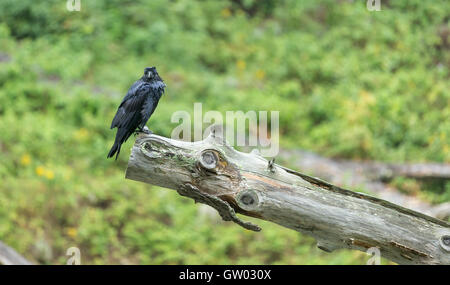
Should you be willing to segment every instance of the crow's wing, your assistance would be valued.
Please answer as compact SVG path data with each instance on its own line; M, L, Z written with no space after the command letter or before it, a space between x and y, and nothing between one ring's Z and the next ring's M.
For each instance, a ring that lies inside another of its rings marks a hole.
M142 83L137 86L133 86L128 93L120 105L111 125L111 129L115 127L121 128L124 127L127 129L131 129L132 132L140 123L142 107L149 91L150 85Z
M144 125L151 116L155 110L158 104L162 92L159 90L150 89L149 92L150 93L147 97L145 101L141 112L143 119L143 120Z

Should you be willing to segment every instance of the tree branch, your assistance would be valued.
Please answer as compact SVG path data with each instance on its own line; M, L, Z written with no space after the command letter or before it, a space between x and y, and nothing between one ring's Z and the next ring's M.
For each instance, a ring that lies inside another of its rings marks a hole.
M133 147L126 173L126 178L177 190L179 194L209 205L217 210L224 220L233 221L247 229L260 231L258 226L240 219L236 213L269 221L314 237L317 241L318 247L329 252L339 248L348 248L364 251L372 247L378 247L383 257L401 264L450 264L450 224L446 222L361 193L354 192L337 187L321 180L299 173L266 160L255 152L247 153L238 152L226 143L223 139L213 133L203 141L189 142L178 141L155 135L140 135Z

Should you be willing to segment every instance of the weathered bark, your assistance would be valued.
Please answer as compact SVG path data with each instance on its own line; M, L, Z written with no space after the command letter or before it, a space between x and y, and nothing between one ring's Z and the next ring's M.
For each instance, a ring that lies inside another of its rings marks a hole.
M223 139L212 134L204 140L193 143L173 140L155 135L140 135L133 148L126 173L126 178L177 190L179 194L209 205L217 210L224 220L230 220L248 229L259 231L259 226L243 221L235 214L237 213L273 222L316 238L319 248L329 252L339 248L347 248L365 251L372 247L378 247L383 257L401 264L450 264L450 224L446 222L361 193L354 192L340 188L318 179L291 170L266 160L255 152L247 153L238 152L227 144Z
M433 205L416 197L404 194L387 183L389 179L399 176L411 177L417 179L429 178L440 179L450 179L450 165L444 164L422 163L424 164L388 164L377 162L371 162L330 159L308 151L300 150L282 150L277 157L282 161L287 161L294 166L304 172L325 180L335 185L344 186L351 188L362 188L366 190L380 198L407 208L441 219L445 220L450 217L450 202L443 203L438 205Z

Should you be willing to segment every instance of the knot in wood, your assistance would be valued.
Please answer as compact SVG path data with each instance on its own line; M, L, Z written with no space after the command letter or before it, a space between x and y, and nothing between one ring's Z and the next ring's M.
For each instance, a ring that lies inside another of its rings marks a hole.
M450 235L443 235L440 239L440 245L446 252L450 252Z
M212 169L216 168L218 163L218 159L217 155L214 151L210 150L206 150L201 153L199 160L201 166L206 169Z
M253 205L255 201L254 202L254 198L251 195L245 194L243 196L242 194L241 201L242 203L248 206L251 205Z
M244 190L238 193L237 197L236 197L239 207L245 210L250 211L256 210L259 207L260 201L259 197L257 192L251 189L249 190Z

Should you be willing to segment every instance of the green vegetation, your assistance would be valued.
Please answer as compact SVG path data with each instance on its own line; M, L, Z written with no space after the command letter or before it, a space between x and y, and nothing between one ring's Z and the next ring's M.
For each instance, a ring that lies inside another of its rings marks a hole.
M263 1L194 1L190 0L82 1L81 12L67 12L65 0L39 1L2 0L0 7L0 238L30 259L43 264L61 264L66 262L65 250L73 245L81 248L82 264L138 263L143 264L248 264L364 264L369 257L361 252L340 251L330 254L318 251L312 239L273 224L257 222L264 228L260 233L250 232L232 224L219 221L199 212L199 206L171 191L123 179L132 138L124 145L118 162L105 159L115 135L109 126L118 104L132 82L140 76L145 66L156 66L169 87L154 116L148 124L155 133L168 136L176 125L170 122L171 114L179 109L193 112L193 102L203 102L203 110L280 110L281 147L308 149L327 156L388 161L425 161L450 162L450 94L449 90L450 40L450 6L446 0L425 1L415 0L382 1L382 12L368 12L364 1L307 0ZM437 202L450 201L450 186L449 182L431 186L420 195ZM407 189L415 189L409 180L393 181Z

